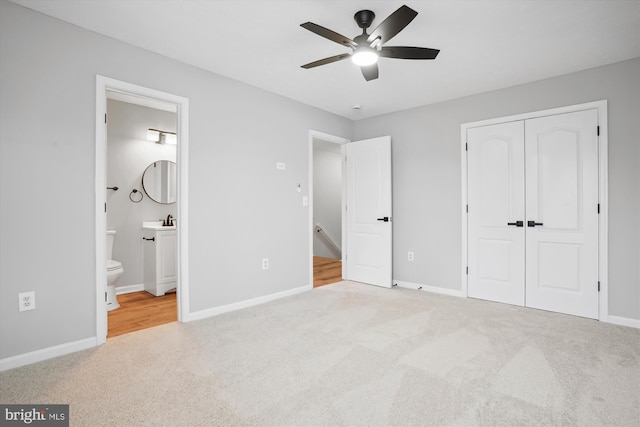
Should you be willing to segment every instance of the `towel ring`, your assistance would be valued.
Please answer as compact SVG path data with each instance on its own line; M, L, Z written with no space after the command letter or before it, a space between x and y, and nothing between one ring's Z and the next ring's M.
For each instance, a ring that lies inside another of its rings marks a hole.
M143 193L136 189L134 189L130 192L129 196L130 200L135 203L139 203L143 198ZM136 200L137 196L134 195L139 194L139 199Z

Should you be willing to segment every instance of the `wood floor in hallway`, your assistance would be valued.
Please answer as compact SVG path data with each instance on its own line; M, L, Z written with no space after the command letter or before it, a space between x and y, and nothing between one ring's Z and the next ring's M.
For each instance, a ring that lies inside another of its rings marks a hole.
M313 277L313 288L337 282L342 281L342 264L341 260L314 256L313 259L314 270Z

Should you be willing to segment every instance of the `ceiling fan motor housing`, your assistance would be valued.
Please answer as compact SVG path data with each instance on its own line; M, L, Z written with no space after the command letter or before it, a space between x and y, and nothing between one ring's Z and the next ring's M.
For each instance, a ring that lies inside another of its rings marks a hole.
M368 28L369 28L375 18L375 12L368 10L360 10L354 15L354 19L359 27L366 30Z

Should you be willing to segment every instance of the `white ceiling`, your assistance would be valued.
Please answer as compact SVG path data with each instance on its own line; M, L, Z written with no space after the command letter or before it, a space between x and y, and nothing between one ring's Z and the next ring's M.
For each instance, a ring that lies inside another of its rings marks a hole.
M426 0L420 1L336 0L11 0L16 3L82 27L181 61L270 91L354 120L519 84L633 58L640 56L640 0ZM299 24L310 21L351 38L361 33L352 16L360 9L370 9L377 14L372 29L404 3L419 13L403 31L385 45L435 47L442 50L435 61L417 61L380 58L380 79L366 82L357 67L347 60L307 70L300 68L302 64L349 51L348 49L301 28ZM359 111L351 108L356 104L363 106Z

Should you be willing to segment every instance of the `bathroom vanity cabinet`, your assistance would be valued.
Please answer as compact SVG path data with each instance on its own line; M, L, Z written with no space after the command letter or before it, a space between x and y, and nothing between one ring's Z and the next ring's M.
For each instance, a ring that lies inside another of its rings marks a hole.
M144 279L144 290L156 296L164 295L168 291L176 288L177 282L177 245L176 226L166 227L153 224L143 223L144 265L143 273Z

